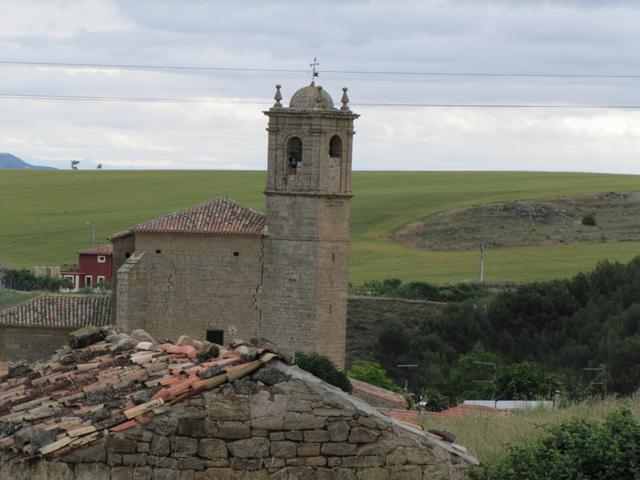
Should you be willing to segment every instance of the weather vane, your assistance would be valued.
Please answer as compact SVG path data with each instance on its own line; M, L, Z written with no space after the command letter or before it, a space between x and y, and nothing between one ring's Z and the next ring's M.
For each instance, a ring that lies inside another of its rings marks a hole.
M316 77L319 77L319 72L317 72L316 67L318 67L320 65L317 61L317 59L318 58L314 57L313 62L308 66L312 67L312 77L311 84L314 85L314 81Z

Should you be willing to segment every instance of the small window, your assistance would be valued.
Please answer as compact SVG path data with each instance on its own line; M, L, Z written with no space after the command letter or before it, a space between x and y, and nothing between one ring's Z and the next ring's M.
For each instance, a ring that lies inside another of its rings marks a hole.
M106 263L106 256L102 255L98 255L97 260L98 263Z
M287 167L287 171L289 175L297 175L298 164L302 162L302 141L297 137L291 137L288 141L286 151Z
M89 276L85 276L85 287L87 288L91 288L92 286L92 276L88 275Z
M131 254L130 252L126 252L125 255L125 259L126 259L130 258Z
M329 305L329 312L331 315L332 311L332 305Z
M330 139L329 152L329 156L333 158L337 158L342 157L342 141L339 135L335 135Z
M335 253L332 253L332 262L335 262Z
M234 251L233 254L233 256L237 257L239 256L239 252L238 251Z
M207 341L220 345L224 345L224 331L222 330L207 330L206 337Z
M97 282L98 286L103 287L105 286L105 276L97 276Z
M158 249L156 250L155 251L156 254L160 254L163 252L159 249Z

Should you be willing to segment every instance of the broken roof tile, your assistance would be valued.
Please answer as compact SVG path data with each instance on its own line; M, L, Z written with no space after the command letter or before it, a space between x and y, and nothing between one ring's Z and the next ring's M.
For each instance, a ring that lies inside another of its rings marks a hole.
M116 352L111 350L112 343L97 338L95 343L77 349L60 348L51 359L29 365L0 364L0 459L24 455L58 456L90 443L108 432L119 432L148 422L156 415L161 415L174 405L206 390L234 380L250 373L275 357L272 353L261 351L260 360L246 361L246 344L227 350L220 347L221 356L199 360L197 354L199 350L191 345L153 344L149 350L138 350L136 341L130 342L131 347ZM30 444L33 430L52 435L47 444ZM111 331L105 337L117 342L128 336ZM202 342L203 350L211 345L207 342Z

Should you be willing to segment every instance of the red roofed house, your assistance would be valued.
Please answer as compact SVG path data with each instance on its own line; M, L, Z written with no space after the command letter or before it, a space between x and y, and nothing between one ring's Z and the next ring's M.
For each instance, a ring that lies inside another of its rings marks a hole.
M287 353L314 351L329 357L340 367L344 367L345 358L352 150L355 114L349 109L346 88L342 93L340 106L336 107L327 91L313 83L296 91L286 107L282 103L281 87L277 85L274 105L264 113L268 118L268 144L264 215L225 198L220 198L146 222L113 237L116 324L126 330L142 328L157 337L175 338L182 334L226 344L235 337L247 339L257 335L267 338Z
M69 279L73 282L73 290L78 290L82 288L93 288L101 286L107 287L111 285L112 273L112 255L113 249L111 244L107 244L85 249L79 251L79 265L74 267L64 266L60 268L60 276Z

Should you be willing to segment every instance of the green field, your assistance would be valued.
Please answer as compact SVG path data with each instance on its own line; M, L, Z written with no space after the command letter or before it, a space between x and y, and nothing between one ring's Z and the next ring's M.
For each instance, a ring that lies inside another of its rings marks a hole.
M12 267L30 268L36 265L52 265L76 262L76 250L90 243L90 227L84 223L88 220L96 225L96 238L103 242L108 235L149 219L222 195L263 211L265 172L213 171L31 171L0 170L0 262ZM350 280L354 283L390 277L443 283L476 280L478 268L478 254L474 252L423 252L392 243L389 239L392 232L402 225L436 212L488 202L542 198L582 193L640 191L640 176L593 174L462 172L356 172L353 179L352 238ZM611 243L503 248L486 252L486 279L493 282L538 280L568 276L580 270L590 269L599 261L606 258L625 261L640 253L640 242Z

